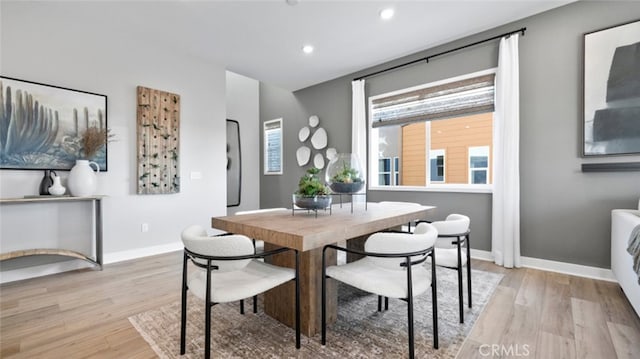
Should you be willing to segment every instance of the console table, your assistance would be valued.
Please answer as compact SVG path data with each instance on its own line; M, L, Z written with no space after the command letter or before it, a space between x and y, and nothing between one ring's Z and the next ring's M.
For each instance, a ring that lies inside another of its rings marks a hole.
M0 254L0 261L28 256L45 255L59 255L84 260L94 265L100 270L102 270L103 260L102 214L101 205L101 201L105 196L96 195L94 196L81 197L61 196L29 196L22 198L14 198L0 199L0 205L13 205L56 202L92 202L93 206L95 242L95 259L85 254L72 250L53 248L48 248L44 249L40 248L20 250Z

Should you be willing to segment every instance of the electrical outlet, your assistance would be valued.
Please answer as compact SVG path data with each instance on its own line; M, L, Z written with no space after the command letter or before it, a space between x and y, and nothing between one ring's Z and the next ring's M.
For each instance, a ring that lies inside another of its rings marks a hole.
M141 226L141 232L147 232L149 231L149 227L148 223L142 223Z

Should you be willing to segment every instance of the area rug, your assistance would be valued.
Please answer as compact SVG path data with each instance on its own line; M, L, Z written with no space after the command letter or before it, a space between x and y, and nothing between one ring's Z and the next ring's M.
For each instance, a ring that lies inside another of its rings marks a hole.
M222 304L212 307L212 356L216 358L398 358L408 357L407 330L407 307L404 301L389 299L389 311L377 312L377 297L341 284L338 289L339 297L337 321L327 327L327 346L320 345L320 334L310 338L302 335L301 349L295 350L295 334L293 330L265 314L260 308L258 314L253 314L249 300L244 316L239 313L239 303ZM455 358L464 341L501 279L503 275L476 270L472 271L473 308L469 309L465 303L465 324L459 324L457 285L457 271L437 268L439 349L433 349L431 291L417 297L414 303L415 356L421 358ZM149 344L160 358L203 358L204 338L204 302L191 295L188 299L187 341L186 354L181 356L179 350L180 328L180 301L129 317L131 323Z

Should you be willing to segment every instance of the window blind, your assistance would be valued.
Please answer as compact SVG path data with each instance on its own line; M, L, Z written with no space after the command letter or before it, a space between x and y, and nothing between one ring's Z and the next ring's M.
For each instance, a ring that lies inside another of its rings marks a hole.
M428 121L494 111L494 87L495 73L425 88L414 90L386 97L379 98L372 101L372 128L391 125L399 125L422 121Z

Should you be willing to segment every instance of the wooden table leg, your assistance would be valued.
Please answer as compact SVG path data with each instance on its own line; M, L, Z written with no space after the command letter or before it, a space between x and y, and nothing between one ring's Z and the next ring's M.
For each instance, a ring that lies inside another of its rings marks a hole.
M350 239L347 242L347 248L360 251L364 251L364 244L367 239L368 239L369 235L365 235L367 236L363 236ZM350 263L360 259L363 257L362 255L353 253L347 253L347 263Z
M310 338L321 330L321 290L322 248L309 251L300 252L301 324L301 332ZM295 284L290 282L266 292L264 298L264 309L265 313L293 328L295 324ZM335 322L337 314L337 293L335 281L328 278L327 283L327 324ZM295 267L295 261L294 252L291 251L271 257L268 262L279 266ZM327 265L336 265L336 251L327 250ZM265 251L277 248L277 246L265 243Z

